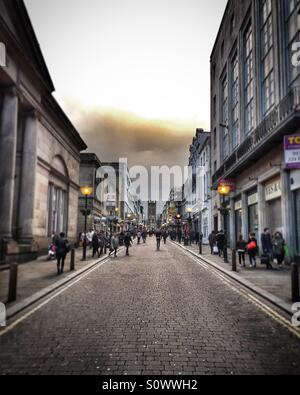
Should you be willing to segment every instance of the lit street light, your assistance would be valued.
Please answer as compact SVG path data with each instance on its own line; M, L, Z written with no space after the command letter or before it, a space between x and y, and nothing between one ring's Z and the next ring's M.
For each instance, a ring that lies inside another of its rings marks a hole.
M94 190L90 187L86 186L80 189L82 194L85 198L85 209L81 211L85 218L84 231L83 253L83 255L82 260L85 261L86 260L87 240L87 218L89 214L90 216L90 210L88 210L88 197L92 195L93 191Z
M231 187L227 185L220 185L218 188L218 192L223 198L222 205L220 209L220 212L223 217L224 227L225 238L224 249L224 262L228 264L227 244L227 240L228 234L227 236L228 231L227 224L227 218L229 214L229 211L226 205L226 196L228 196L229 195L231 191Z

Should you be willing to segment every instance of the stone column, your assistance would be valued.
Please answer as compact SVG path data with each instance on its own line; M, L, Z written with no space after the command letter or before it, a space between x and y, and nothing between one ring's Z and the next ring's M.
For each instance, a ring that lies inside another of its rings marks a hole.
M282 218L283 236L285 240L290 252L290 256L293 257L295 253L295 239L294 235L295 223L295 218L293 214L293 198L291 189L290 174L290 170L281 170L281 180L282 200L281 198L282 206Z
M20 198L19 217L20 239L19 241L23 243L30 243L33 239L33 229L34 209L35 195L36 175L37 153L37 115L35 111L31 111L25 118L24 136L22 158L21 179Z
M1 160L0 171L0 240L8 240L12 239L12 221L13 213L14 191L15 181L16 159L17 130L18 122L18 96L16 88L11 88L4 93L4 95L0 127L0 156Z
M259 182L258 187L258 209L259 233L257 236L257 238L260 248L261 246L261 236L264 231L266 227L266 210L267 208L265 196L265 186Z
M248 209L248 197L246 193L242 193L242 230L243 238L247 241L249 237L249 228Z

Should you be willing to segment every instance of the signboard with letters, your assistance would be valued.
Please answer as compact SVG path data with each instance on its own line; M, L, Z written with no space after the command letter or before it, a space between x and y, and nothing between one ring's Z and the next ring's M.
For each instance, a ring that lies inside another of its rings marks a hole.
M281 182L279 177L278 179L274 180L273 181L266 184L265 189L265 197L266 201L270 201L281 197L282 193L281 188Z
M300 135L293 135L289 136L285 136L284 140L285 158L285 163L288 169L300 169Z

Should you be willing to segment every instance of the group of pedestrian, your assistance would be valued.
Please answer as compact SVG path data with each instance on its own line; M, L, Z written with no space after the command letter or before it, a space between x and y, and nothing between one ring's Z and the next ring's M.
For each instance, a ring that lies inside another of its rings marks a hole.
M272 236L269 228L266 228L261 236L261 243L262 247L261 262L266 265L267 269L273 270L272 264L276 258L278 266L282 265L288 252L288 249L285 243L282 233L278 231ZM236 244L236 250L238 254L239 264L244 267L246 266L246 254L249 254L250 268L257 268L257 258L259 254L259 248L255 232L250 232L248 240L245 240L242 235L240 235ZM212 255L224 256L224 250L227 244L226 234L222 230L218 232L214 231L209 235L209 243Z
M218 231L213 231L209 236L209 243L212 255L217 255L220 257L224 256L224 252L227 241L225 232L222 230Z
M106 255L109 250L108 256L114 255L116 257L120 246L125 246L126 250L126 255L129 256L129 249L133 243L132 237L130 232L123 233L125 232L106 234L103 230L98 234L94 231L92 238L92 245L93 255L92 253L93 259L97 255L99 259L103 254Z

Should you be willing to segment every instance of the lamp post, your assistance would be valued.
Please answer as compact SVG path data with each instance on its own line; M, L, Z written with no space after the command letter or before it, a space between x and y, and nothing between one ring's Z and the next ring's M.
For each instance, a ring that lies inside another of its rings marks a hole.
M85 208L82 212L85 218L84 227L84 235L83 250L83 254L82 261L84 261L86 260L87 240L87 218L90 213L90 212L88 209L88 197L92 195L93 190L91 187L85 186L80 189L82 194L85 198Z
M191 246L192 242L191 244L192 238L191 240L192 226L192 217L191 215L193 210L191 209L193 208L188 208L188 210L187 210L189 215L188 219L189 229L189 243Z
M230 192L231 191L230 186L223 185L218 187L218 192L222 197L223 198L221 207L220 212L223 217L224 227L225 238L224 251L224 262L229 264L228 260L227 247L227 234L228 230L227 225L227 219L229 212L229 211L226 205L226 196L228 196Z

